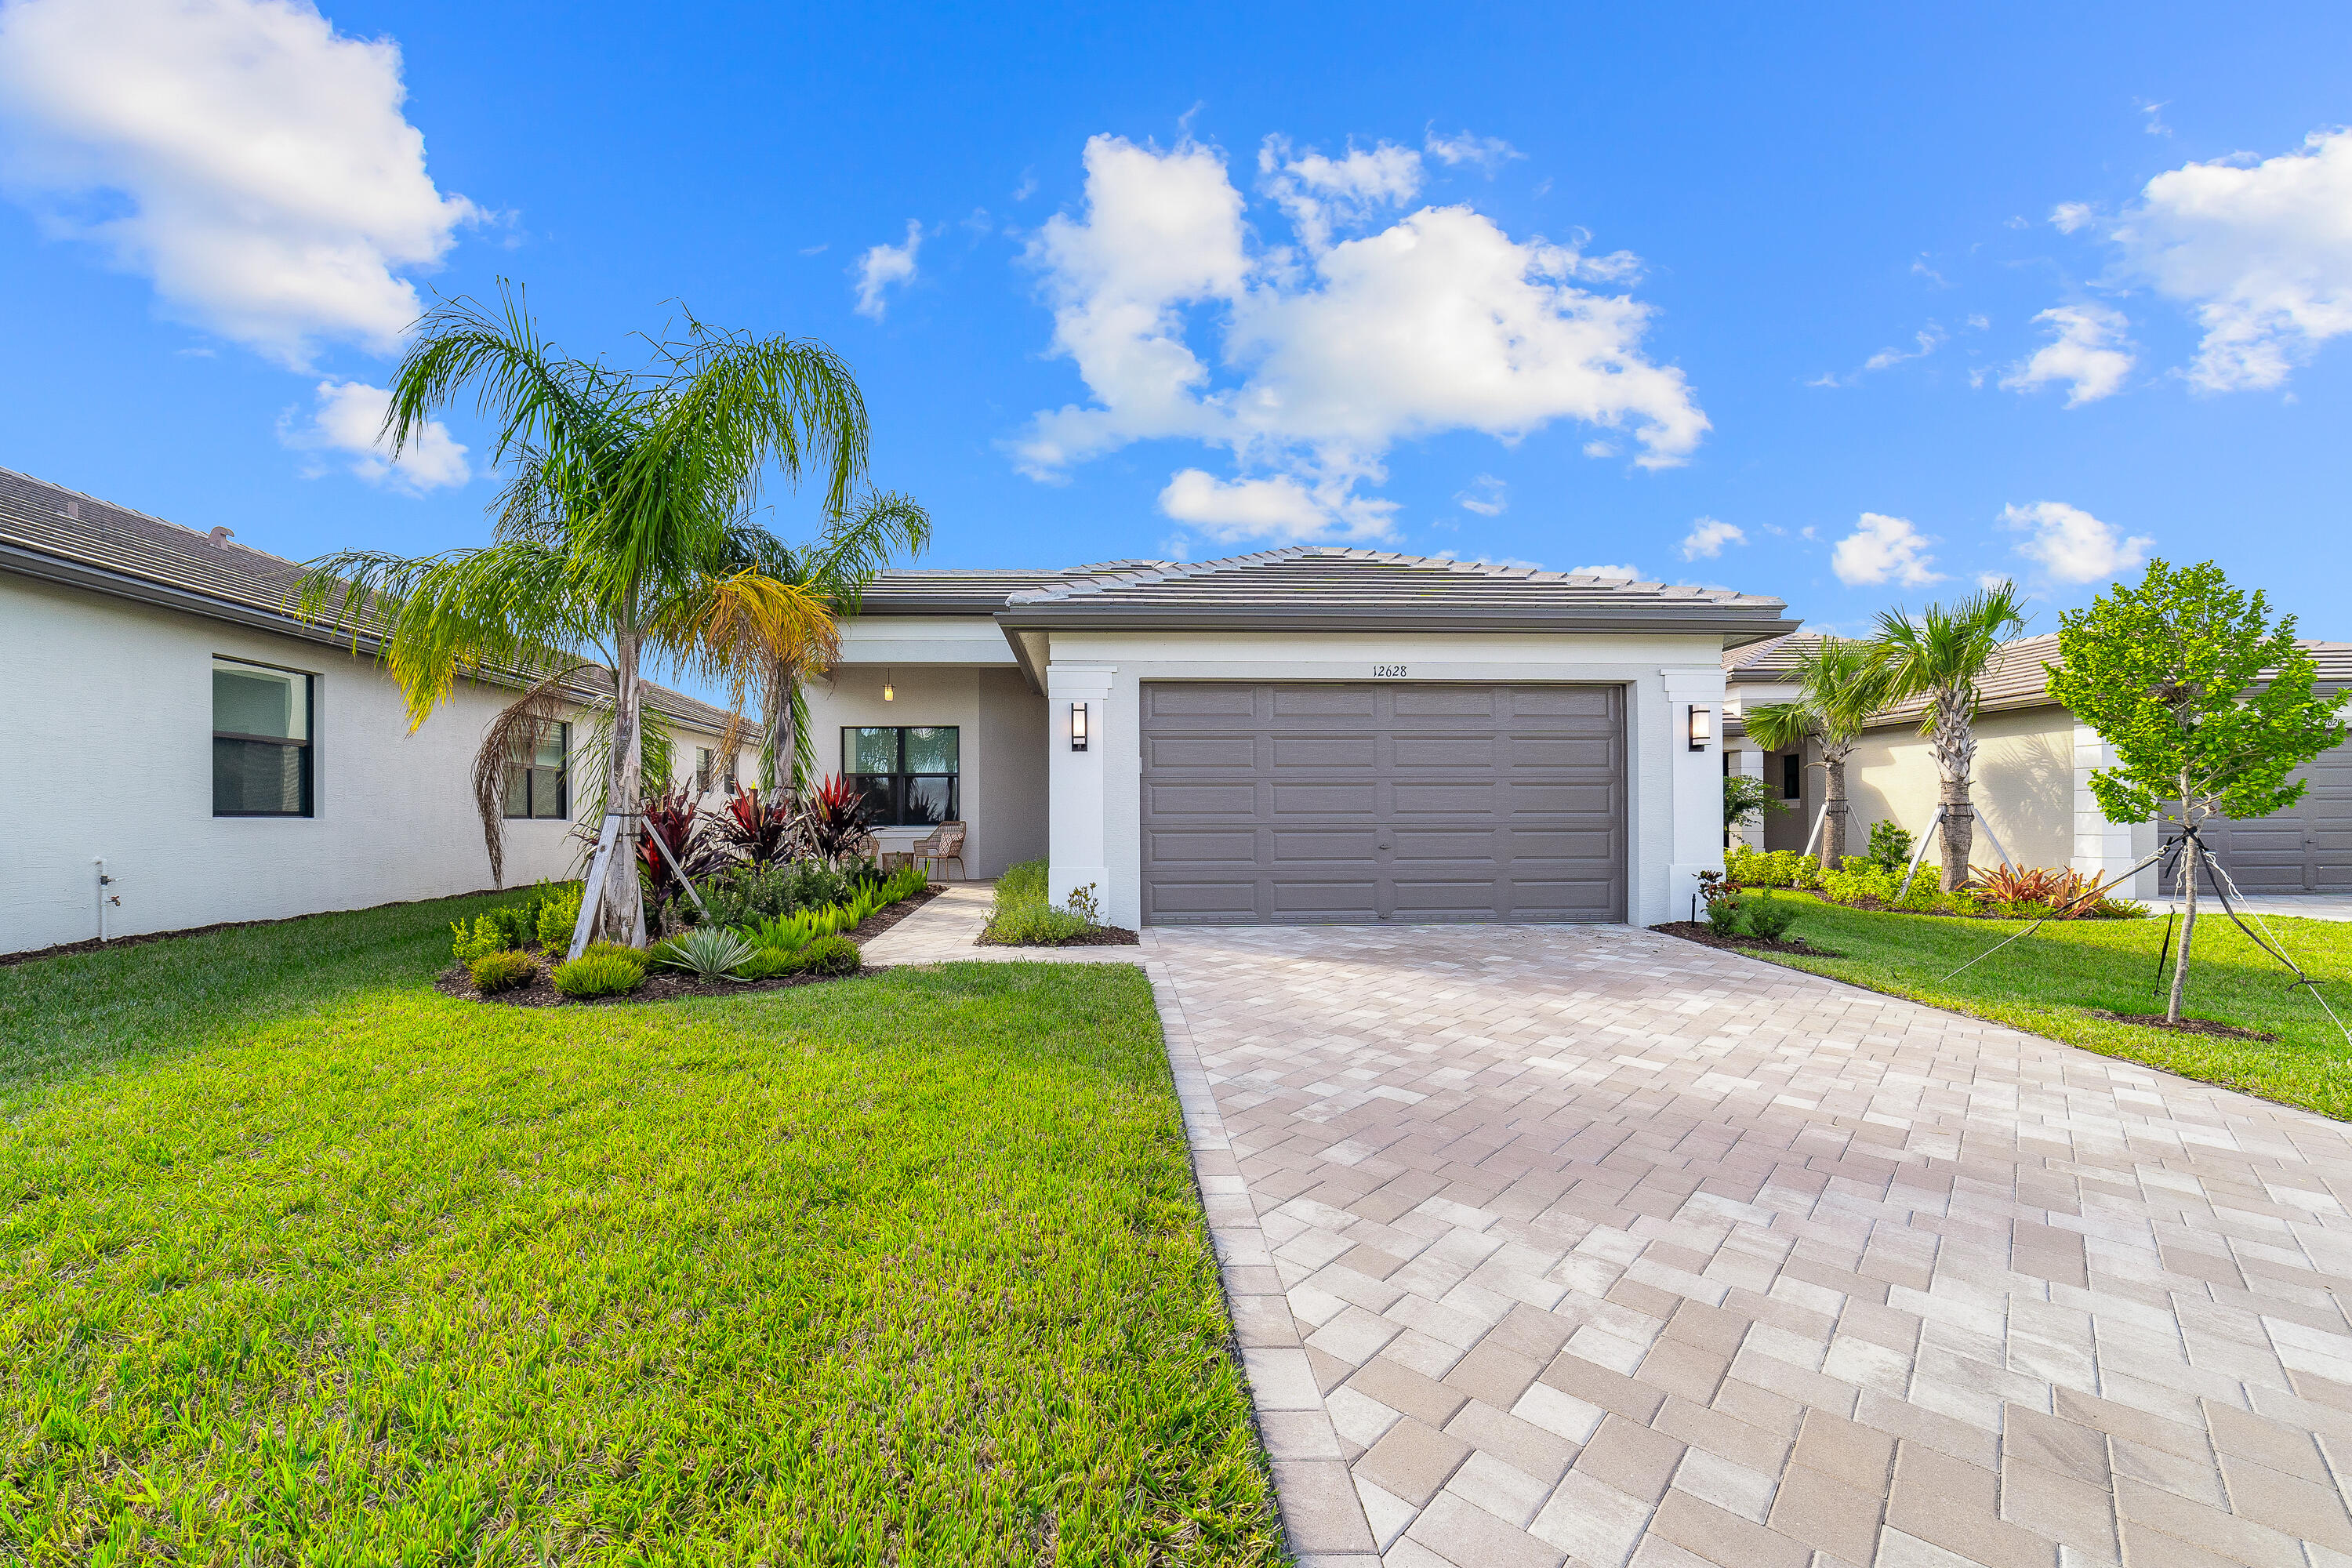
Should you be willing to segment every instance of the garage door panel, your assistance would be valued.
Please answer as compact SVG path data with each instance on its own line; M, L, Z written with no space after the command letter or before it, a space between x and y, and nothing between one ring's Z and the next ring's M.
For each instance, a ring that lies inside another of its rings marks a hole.
M1299 878L1274 883L1274 910L1278 915L1315 915L1352 920L1378 919L1378 879L1369 876L1354 880Z
M1193 863L1250 863L1254 860L1256 834L1254 830L1219 831L1161 830L1151 833L1147 847L1148 857L1164 865L1181 865Z
M1216 784L1153 783L1146 785L1147 809L1157 817L1252 816L1255 812L1257 791L1255 783Z
M1361 770L1367 772L1378 766L1378 742L1374 736L1276 736L1273 739L1274 764L1278 772L1292 770Z
M1177 735L1146 736L1144 744L1148 764L1157 771L1188 768L1213 769L1222 773L1247 773L1255 767L1256 737L1249 735Z
M2221 866L2247 893L2352 894L2352 742L2322 755L2294 775L2307 784L2304 795L2294 805L2268 817L2246 821L2213 820L2201 835Z
M1257 914L1255 880L1163 883L1152 889L1152 915L1248 921Z
M1333 716L1369 719L1375 717L1376 690L1369 687L1333 685L1303 685L1272 687L1272 713L1276 721L1291 718Z
M1274 828L1266 833L1272 863L1282 866L1325 864L1341 867L1352 863L1368 876L1378 861L1380 837L1372 827L1367 826L1330 830L1298 830Z
M1622 689L1601 686L1230 683L1144 683L1144 916L1159 922L1319 921L1622 919L1625 899Z
M1400 735L1392 740L1391 754L1393 765L1401 769L1446 770L1457 776L1465 770L1485 770L1495 766L1503 743L1497 737L1429 737Z

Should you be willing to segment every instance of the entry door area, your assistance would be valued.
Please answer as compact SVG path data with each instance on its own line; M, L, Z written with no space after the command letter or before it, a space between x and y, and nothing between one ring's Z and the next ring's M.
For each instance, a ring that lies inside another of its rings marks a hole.
M2323 753L2296 775L2308 783L2304 796L2295 805L2268 817L2245 821L2216 821L2200 835L2247 894L2352 894L2352 742Z
M1600 685L1516 685L1145 682L1141 687L1143 910L1149 924L1620 921L1626 910L1626 756L1622 688Z

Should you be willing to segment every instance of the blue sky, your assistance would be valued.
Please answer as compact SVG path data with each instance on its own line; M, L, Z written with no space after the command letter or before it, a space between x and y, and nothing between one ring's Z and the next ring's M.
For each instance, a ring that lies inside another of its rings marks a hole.
M715 323L823 338L857 369L875 421L875 479L931 509L937 565L1055 565L1134 555L1202 558L1307 538L1714 584L1782 596L1810 623L1859 632L1877 608L1965 592L1985 574L2014 574L2036 594L2037 631L2147 553L2219 561L2322 637L2352 637L2342 542L2352 455L2351 15L2339 6L1679 7L899 8L570 8L139 0L0 0L0 463L299 559L343 546L420 552L483 542L492 481L469 408L398 468L366 446L412 301L518 279L563 346L622 357L680 300ZM777 496L776 526L806 531L806 502Z

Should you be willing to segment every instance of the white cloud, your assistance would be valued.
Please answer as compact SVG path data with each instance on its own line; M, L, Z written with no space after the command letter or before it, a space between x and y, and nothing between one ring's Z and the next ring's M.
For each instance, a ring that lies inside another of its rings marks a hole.
M2153 101L2135 100L2136 106L2145 117L2143 129L2147 134L2168 137L2172 135L2172 129L2161 121L2161 110L2169 106L2169 100Z
M1421 157L1416 152L1383 142L1369 152L1351 147L1342 158L1335 160L1311 151L1294 159L1286 138L1270 135L1261 146L1258 163L1266 191L1287 216L1307 250L1318 252L1328 248L1334 227L1361 224L1380 206L1407 203L1419 193L1423 176Z
M2120 312L2094 303L2053 307L2036 315L2034 321L2048 324L2053 338L2027 359L2012 365L1998 383L2003 389L2028 393L2062 381L2070 386L2065 405L2072 407L2105 397L2118 390L2136 362L2126 337L2129 323Z
M1594 577L1612 580L1636 581L1642 580L1643 575L1638 567L1631 563L1580 565L1570 569L1570 574Z
M302 369L317 339L342 340L388 353L420 312L415 290L401 273L431 267L451 247L457 226L485 216L465 197L439 194L425 169L423 136L405 121L399 46L342 36L305 0L17 0L0 11L0 119L9 142L0 175L52 233L100 245L117 268L151 278L164 311Z
M1357 538L1376 538L1387 535L1396 503L1353 496L1343 480L1310 484L1290 475L1225 481L1195 468L1175 473L1158 499L1162 513L1226 542L1268 537L1295 542L1336 533Z
M904 242L897 246L877 244L863 253L853 269L857 297L856 311L878 321L883 319L887 308L886 290L892 286L911 282L918 274L918 254L923 236L921 223L909 219Z
M1748 539L1740 527L1709 517L1696 519L1694 528L1682 542L1682 554L1685 561L1718 557L1726 544L1745 544Z
M2188 376L2197 385L2211 391L2274 388L2325 340L2352 331L2352 127L2314 132L2298 151L2249 164L2240 158L2190 163L2152 178L2110 235L2123 253L2123 271L2192 309L2205 332Z
M2088 225L2095 216L2090 205L2077 202L2061 203L2053 207L2049 221L2063 233L2071 234Z
M2109 580L2144 563L2154 538L2145 536L2121 537L2115 526L2069 504L2045 500L2024 506L2007 505L2000 518L2004 528L2029 532L2031 536L2017 546L2018 552L2041 564L2053 579L2062 583L2081 584Z
M1849 586L1874 585L1893 582L1907 586L1917 586L1941 580L1942 574L1932 570L1934 558L1926 550L1936 540L1921 534L1907 519L1864 511L1855 531L1838 541L1832 552L1832 568L1838 579Z
M1865 373L1882 370L1905 362L1926 357L1935 352L1947 338L1943 330L1932 323L1915 334L1916 348L1908 351L1892 347L1883 349L1865 361L1862 368Z
M1502 139L1477 137L1465 131L1450 137L1437 132L1433 129L1425 135L1424 149L1428 154L1449 166L1470 163L1491 174L1504 163L1525 156Z
M1507 509L1507 487L1505 482L1491 474L1480 474L1465 491L1457 493L1454 500L1462 508L1483 516L1497 516Z
M1048 219L1028 250L1055 317L1053 352L1072 358L1093 402L1040 413L1013 448L1017 466L1040 479L1136 440L1179 437L1229 448L1244 476L1279 475L1318 500L1333 527L1359 531L1391 508L1351 501L1355 486L1381 482L1387 448L1399 438L1467 428L1512 441L1562 417L1630 434L1650 468L1682 463L1709 426L1678 370L1651 363L1641 351L1651 310L1628 296L1599 293L1579 285L1622 276L1630 258L1589 258L1574 247L1517 241L1469 206L1423 207L1371 234L1336 237L1419 187L1418 155L1389 144L1331 160L1268 142L1268 189L1288 212L1305 249L1253 247L1241 196L1216 151L1187 142L1166 153L1104 134L1087 142L1086 210ZM1192 325L1223 334L1213 363L1189 340Z
M317 384L315 406L307 423L297 424L291 409L279 420L279 437L286 446L299 450L338 454L349 458L349 471L370 482L411 494L464 484L472 477L465 446L457 442L440 421L429 421L395 458L380 436L391 398L387 390L361 383L327 380ZM305 477L316 477L326 470L322 463L309 469Z

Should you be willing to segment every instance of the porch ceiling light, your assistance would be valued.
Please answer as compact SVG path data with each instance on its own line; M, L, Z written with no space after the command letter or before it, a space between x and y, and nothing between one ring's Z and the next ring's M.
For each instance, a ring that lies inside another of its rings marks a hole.
M882 690L882 700L887 702L895 701L895 685L887 674Z
M1088 705L1084 702L1073 702L1070 707L1070 749L1074 752L1086 752L1088 748Z
M1692 705L1688 710L1688 744L1691 751L1705 751L1712 739L1712 710L1706 706Z

